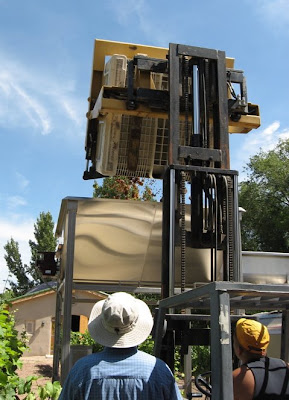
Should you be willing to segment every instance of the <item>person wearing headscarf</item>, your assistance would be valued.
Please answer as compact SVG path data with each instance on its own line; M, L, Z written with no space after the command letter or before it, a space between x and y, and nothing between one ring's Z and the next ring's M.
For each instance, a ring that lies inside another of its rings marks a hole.
M267 357L267 350L270 340L270 336L267 327L257 321L245 318L241 318L237 322L233 340L233 345L235 354L242 363L241 366L233 371L234 400L289 400L289 366L285 361L275 358Z
M104 347L103 351L86 356L77 361L70 371L64 384L59 400L155 400L181 400L182 398L171 371L163 361L138 349L137 346L144 342L150 334L153 326L153 319L150 311L146 303L124 292L118 292L108 296L106 300L97 302L92 309L88 325L88 329L93 339Z

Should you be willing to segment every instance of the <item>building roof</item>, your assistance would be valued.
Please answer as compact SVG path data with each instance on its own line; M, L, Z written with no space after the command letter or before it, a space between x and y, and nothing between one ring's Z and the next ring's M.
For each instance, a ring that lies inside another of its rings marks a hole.
M21 296L15 298L11 300L11 303L16 303L27 300L32 298L41 296L49 294L51 294L56 291L57 286L57 282L55 281L49 281L36 286L28 291L27 293ZM106 293L98 291L98 292L91 291L87 290L84 290L96 296L101 298L105 298L107 295Z
M56 289L57 285L57 282L55 281L48 281L34 287L28 291L25 295L39 292L45 290Z

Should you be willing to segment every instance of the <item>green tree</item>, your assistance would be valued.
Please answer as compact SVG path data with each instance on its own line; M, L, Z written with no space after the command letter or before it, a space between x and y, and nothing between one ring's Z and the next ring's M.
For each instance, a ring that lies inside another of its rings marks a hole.
M31 251L31 258L29 272L32 277L36 282L40 282L40 276L38 268L36 266L37 256L38 252L54 252L56 248L57 244L57 240L54 234L54 224L52 216L50 212L41 212L34 226L34 233L35 241L29 240L29 244Z
M94 182L93 187L93 197L99 198L120 199L128 199L148 201L155 201L156 193L153 193L153 186L154 181L152 179L151 185L148 184L146 180L139 178L132 178L120 176L114 177L108 177L104 178L100 186L97 181Z
M43 251L55 251L57 242L53 232L54 230L54 225L51 213L49 212L41 212L34 226L34 233L35 241L30 240L29 243L31 251L31 258L30 265L23 264L19 248L18 242L11 238L4 247L5 252L4 257L11 277L8 281L10 288L15 296L19 296L24 294L33 287L42 282L42 279L38 268L36 267L37 253Z
M2 293L0 293L0 308L2 304L6 303L8 304L11 300L12 299L14 298L14 294L12 290L11 289L7 290L9 289L6 290Z
M239 197L239 205L245 209L242 220L242 242L244 250L263 251L272 251L289 252L289 145L289 139L279 142L277 146L272 150L267 152L261 151L256 155L251 158L246 168L248 179L240 184Z
M19 250L19 244L12 237L4 247L5 252L4 257L11 276L13 276L15 280L11 279L7 279L14 296L18 296L23 294L32 287L33 287L33 283L28 274L29 272L29 267L25 264L23 264Z

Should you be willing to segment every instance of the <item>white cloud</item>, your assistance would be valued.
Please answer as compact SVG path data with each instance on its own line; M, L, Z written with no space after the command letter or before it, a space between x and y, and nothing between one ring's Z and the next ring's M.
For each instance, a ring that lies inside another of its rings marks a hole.
M35 220L31 217L26 217L18 214L14 214L9 216L9 218L0 218L0 241L5 239L9 240L12 236L16 241L27 241L33 237L34 233L34 226Z
M139 21L143 23L144 17L146 10L146 4L144 0L125 0L120 3L116 4L112 1L110 1L112 8L115 7L115 13L117 17L118 21L121 25L125 25L127 26L130 22L133 15L136 16Z
M280 133L279 137L281 140L285 140L289 139L289 129L285 130L284 130Z
M17 184L20 189L23 190L27 188L29 184L30 183L28 179L20 173L18 172L16 172L16 174Z
M289 0L258 0L254 3L254 7L259 15L268 23L270 24L272 30L272 34L276 33L285 32L289 33ZM252 4L251 0L248 4Z
M51 129L51 123L48 115L43 106L34 98L23 89L13 82L10 82L11 87L16 93L12 93L11 99L14 97L18 98L18 102L22 104L22 109L27 116L36 127L41 129L41 133L45 135L46 134L50 133Z
M127 27L131 25L131 21L134 21L134 25L136 25L141 32L149 39L161 46L168 43L168 35L171 34L171 30L164 32L163 29L160 29L160 21L158 21L158 30L156 36L156 19L154 18L155 10L150 3L144 0L124 0L120 2L116 2L112 0L110 0L108 4L110 5L110 12L114 13L118 22L122 26Z
M259 129L255 131L251 131L244 139L242 145L237 148L234 152L234 169L238 169L240 173L239 180L245 179L246 175L242 170L248 162L251 157L256 154L260 152L261 150L266 152L275 148L279 140L289 139L289 128L280 129L280 121L275 121L263 130Z
M280 139L285 139L289 138L289 128L284 129L280 130L280 121L275 121L270 125L263 130L259 130L251 132L246 138L244 142L243 149L244 150L252 155L256 154L261 148L264 151L268 151L273 149L277 144Z
M18 121L22 118L32 126L40 130L42 134L48 134L51 130L51 123L47 113L37 98L36 94L25 88L25 82L17 82L17 78L8 70L4 67L0 73L0 89L2 90L1 99L2 97L1 103L5 101L8 105L0 115L0 119L6 119L6 113L8 110L8 119L11 124L13 120Z
M42 71L41 75L38 71L33 70L30 65L26 65L6 54L0 53L0 61L1 65L0 76L0 125L7 127L29 128L44 135L49 134L56 127L60 126L59 119L62 125L70 123L79 127L85 125L85 100L81 102L82 97L77 95L75 81L70 79L64 79L60 76L56 76L49 74L39 67ZM72 128L69 125L68 129L71 133Z
M0 284L0 293L3 291L5 283L8 277L9 272L4 258L5 251L4 250L4 245L12 238L19 243L19 248L22 259L23 264L29 264L30 260L30 248L28 243L30 239L33 239L34 235L34 222L33 218L20 216L15 214L9 219L0 218L0 277L1 275Z
M85 120L84 115L80 112L81 110L81 106L80 108L79 102L74 99L70 99L69 97L61 96L58 97L58 102L68 118L75 123L76 123L77 126L81 126Z
M27 204L26 200L23 197L19 196L10 196L7 200L7 205L8 209L14 209L20 206L23 206Z

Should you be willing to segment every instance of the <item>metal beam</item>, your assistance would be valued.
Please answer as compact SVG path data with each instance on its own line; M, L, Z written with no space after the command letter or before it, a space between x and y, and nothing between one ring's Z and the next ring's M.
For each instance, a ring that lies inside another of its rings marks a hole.
M222 158L222 154L221 150L215 149L205 149L201 147L179 146L179 157L181 158L185 158L189 157L192 159L197 160L212 161L216 161L221 162Z
M70 342L71 320L72 297L73 277L74 256L75 238L76 215L77 209L77 201L69 200L67 204L68 221L67 244L67 250L65 271L64 288L63 320L62 350L61 359L61 383L63 383L67 376L70 369Z
M179 130L180 99L179 88L179 72L180 70L178 52L178 45L170 43L169 48L169 92L170 96L169 121L169 138L168 143L169 147L168 156L168 165L178 164L178 150L180 133Z
M56 301L55 320L54 325L55 323L54 334L54 338L53 359L53 368L52 381L58 381L59 379L59 365L61 350L60 345L61 347L61 340L60 336L61 330L61 322L62 306L62 302L61 293L57 289L56 296Z
M282 323L281 342L281 358L288 363L289 363L289 304L284 311L283 309L282 316Z
M225 291L216 291L211 294L210 308L211 314L211 351L212 355L211 360L211 368L212 372L211 376L212 384L212 400L233 400L232 360L231 334L230 311L230 299L229 294Z

